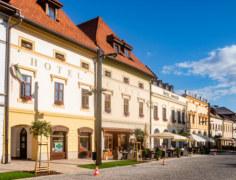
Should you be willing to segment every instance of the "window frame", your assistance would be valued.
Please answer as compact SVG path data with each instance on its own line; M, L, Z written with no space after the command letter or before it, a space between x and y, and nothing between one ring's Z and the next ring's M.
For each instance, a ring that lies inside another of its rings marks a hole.
M89 100L90 102L89 93L88 95L89 91L90 90L83 88L81 90L81 107L82 109L86 109L86 110L90 109L90 105Z
M65 87L64 83L58 82L54 82L54 104L57 105L64 105L64 85Z
M104 76L110 78L112 78L112 72L108 70L105 70L104 72ZM109 75L107 75L108 72Z
M138 86L140 89L144 89L144 83L140 82L139 81Z
M167 118L167 108L166 107L162 107L162 117L163 121L168 121Z
M65 53L59 52L61 51L54 50L54 58L58 60L64 62L62 61L66 61L66 57ZM60 56L58 59L57 54L64 56L62 57L64 58L60 58Z
M19 46L24 49L26 50L33 51L34 51L35 47L35 45L34 41L21 37L19 37ZM27 43L30 43L31 44L31 48L29 48L25 46L22 45L23 40L24 41Z
M123 112L124 116L128 117L130 115L129 110L129 99L128 98L124 98L123 101Z
M127 77L123 77L123 82L126 84L130 84L130 79Z
M174 109L172 109L171 112L171 119L172 123L176 123L176 116L175 118L176 114L174 113L176 113Z
M181 111L177 111L177 118L178 124L181 124L182 123L181 118Z
M153 107L153 116L154 120L159 120L158 113L158 107L159 106L155 105Z
M111 113L111 95L109 94L105 94L104 97L104 111L107 113Z
M144 102L143 101L139 101L139 117L142 118L144 117Z
M57 21L57 8L56 7L52 7L54 6L48 3L46 3L46 8L45 12L46 10L46 15L51 19L55 21L56 19ZM50 12L52 12L51 10L53 10L53 16L52 16Z
M82 61L81 62L81 68L87 71L91 70L90 69L90 63L89 63ZM85 66L84 67L84 65L85 65ZM86 66L87 66L87 67L86 68Z
M32 98L32 76L26 74L22 74L23 79L24 79L24 81L20 82L20 98L26 101L31 100ZM26 80L23 78L29 78L30 82L25 82L28 80ZM29 91L27 94L27 86L29 86Z

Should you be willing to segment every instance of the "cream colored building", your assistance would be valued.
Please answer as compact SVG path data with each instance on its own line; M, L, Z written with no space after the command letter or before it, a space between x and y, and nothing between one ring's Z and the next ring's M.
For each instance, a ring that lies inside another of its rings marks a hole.
M211 130L210 132L212 137L218 137L223 136L223 119L218 115L212 114L211 112L210 117Z
M235 123L236 117L234 112L224 107L214 106L212 107L211 108L211 116L210 120L211 124L211 133L212 137L215 137L217 147L221 149L222 148L226 148L231 146L235 146L235 139L234 141L235 135Z
M160 81L158 81L156 85L152 85L152 125L151 123L152 130L152 134L166 132L176 133L178 134L182 132L186 132L186 118L187 102L186 98L183 97L173 92L173 87L167 84L165 84ZM160 141L152 139L152 148L157 146L161 146L163 141L162 140Z
M94 127L94 107L93 96L88 96L88 92L93 89L94 81L94 64L93 59L96 55L96 47L94 43L78 29L64 13L61 8L62 4L58 3L45 1L40 4L35 1L31 0L26 4L17 1L11 2L19 9L24 17L22 23L15 27L11 31L11 54L10 65L13 72L10 78L9 142L9 155L11 158L28 159L36 159L36 153L37 143L30 133L31 124L35 119L36 108L38 105L39 119L49 121L52 126L52 136L48 139L43 139L49 143L50 159L70 159L90 157L94 147L94 135L93 131ZM22 75L21 80L24 82L19 82L14 76L18 68ZM36 101L36 85L38 82L38 101ZM46 159L46 150L44 147L43 152L43 158ZM42 9L44 5L46 9Z
M184 96L187 100L187 120L188 118L187 124L187 128L191 135L192 134L196 134L207 137L209 133L209 111L208 102L205 100L201 98L196 96L197 95L192 95L185 93Z
M126 150L128 149L128 145L135 129L140 129L149 133L150 125L150 110L149 106L150 102L150 80L156 76L132 53L133 47L115 35L115 34L107 24L99 17L96 18L88 21L79 25L80 28L103 50L105 54L117 53L117 57L109 57L105 58L103 66L103 105L102 103L103 109L102 126L103 130L102 147L104 151L104 158L108 157L108 158L112 157L116 159L120 159L119 151ZM91 28L95 28L95 34L91 35Z

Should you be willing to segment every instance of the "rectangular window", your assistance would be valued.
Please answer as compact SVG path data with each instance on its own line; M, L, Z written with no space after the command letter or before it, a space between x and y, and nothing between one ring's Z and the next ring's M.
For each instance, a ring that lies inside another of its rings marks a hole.
M114 45L114 49L116 53L120 53L120 46L119 45L115 43Z
M154 106L153 109L154 107L154 114L153 117L154 115L154 120L159 120L158 115L158 106Z
M194 125L195 123L195 115L192 115L192 121Z
M52 20L56 20L56 8L51 5L47 4L47 14Z
M143 102L139 102L139 117L144 117L144 103Z
M109 94L105 94L105 111L106 113L110 113L111 111L111 95Z
M167 112L165 107L162 108L162 113L163 121L167 121Z
M175 116L175 110L172 110L171 113L171 118L173 123L177 122L176 121Z
M128 49L124 49L124 53L126 57L130 58L130 53Z
M20 91L21 89L20 93L20 97L25 100L31 100L32 96L31 98L31 91L32 77L28 75L22 75L23 81L22 83L21 81L20 87L21 87Z
M55 92L54 103L57 105L63 105L64 103L64 84L62 83L55 82Z
M81 65L82 68L86 70L89 70L89 64L84 62L82 62Z
M21 47L22 47L29 50L33 50L33 43L29 41L22 39L21 40Z
M144 84L143 83L139 83L138 85L140 89L144 89Z
M177 115L178 123L181 124L181 112L179 111L178 110Z
M82 89L82 109L89 109L89 91L86 89Z
M124 99L124 114L125 116L129 116L129 99L125 98Z
M111 78L111 72L106 70L105 72L105 76Z
M183 110L182 115L182 123L185 124L185 112Z
M111 134L105 134L104 136L104 140L105 150L113 150L113 135Z
M124 76L123 81L125 84L129 84L129 78L125 77Z
M202 123L200 115L199 118L199 125L203 124Z
M55 52L55 58L62 61L65 61L65 55L61 53L57 52Z

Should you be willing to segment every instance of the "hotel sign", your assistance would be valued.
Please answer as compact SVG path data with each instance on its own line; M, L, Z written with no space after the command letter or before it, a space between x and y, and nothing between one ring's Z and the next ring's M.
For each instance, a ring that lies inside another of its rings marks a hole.
M167 97L172 98L176 100L179 100L179 97L178 96L166 91L163 91L163 95Z
M40 66L44 68L46 71L50 71L55 70L58 75L65 74L68 78L74 76L72 75L76 75L79 80L80 77L80 73L78 72L73 72L73 70L68 68L66 70L63 66L59 65L59 62L56 66L54 65L53 67L52 63L47 62L43 62L45 63L40 64ZM37 68L38 67L39 67L39 62L41 61L39 61L35 58L31 58L30 61L30 65Z

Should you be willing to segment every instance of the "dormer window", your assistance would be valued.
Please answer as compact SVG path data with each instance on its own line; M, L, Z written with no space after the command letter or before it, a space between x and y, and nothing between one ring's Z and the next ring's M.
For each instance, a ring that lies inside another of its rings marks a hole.
M124 55L129 58L130 58L130 53L128 49L124 49Z
M114 49L116 53L120 53L120 46L119 45L115 43L114 45Z
M58 10L63 7L63 3L62 5L58 0L40 0L39 2L45 10L46 14L53 20L58 20Z
M56 10L52 5L48 5L48 9L47 14L51 19L56 20Z

